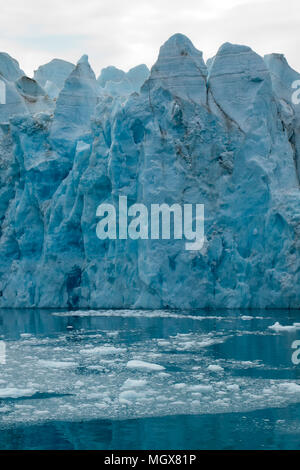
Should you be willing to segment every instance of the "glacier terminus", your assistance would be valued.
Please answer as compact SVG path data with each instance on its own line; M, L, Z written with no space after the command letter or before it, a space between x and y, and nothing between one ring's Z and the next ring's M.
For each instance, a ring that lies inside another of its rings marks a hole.
M143 64L125 72L110 65L96 77L85 55L75 64L57 59L39 67L32 78L27 77L16 60L5 53L0 53L0 307L4 308L147 309L246 308L300 308L300 106L298 102L300 74L293 70L281 54L270 54L262 58L247 46L226 43L220 47L216 55L205 63L202 54L185 35L175 33L160 49L157 61L150 70ZM205 204L205 240L201 251L188 251L181 239L98 238L96 229L99 219L96 215L99 204L117 205L120 197L127 197L128 206L141 203L148 207L152 204L184 205Z

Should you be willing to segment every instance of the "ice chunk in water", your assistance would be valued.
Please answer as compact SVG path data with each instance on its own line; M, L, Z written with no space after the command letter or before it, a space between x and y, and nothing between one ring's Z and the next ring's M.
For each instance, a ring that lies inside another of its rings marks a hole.
M165 369L166 368L158 364L146 362L139 360L132 360L127 362L127 368L132 369L139 369L149 371L161 371Z

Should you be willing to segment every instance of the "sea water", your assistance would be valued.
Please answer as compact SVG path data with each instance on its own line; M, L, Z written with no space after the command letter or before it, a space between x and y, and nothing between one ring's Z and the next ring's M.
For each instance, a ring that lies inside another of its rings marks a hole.
M300 311L233 311L109 310L87 311L3 310L0 313L0 341L2 348L0 367L0 449L268 449L300 449L300 367L293 359L293 345L300 337Z

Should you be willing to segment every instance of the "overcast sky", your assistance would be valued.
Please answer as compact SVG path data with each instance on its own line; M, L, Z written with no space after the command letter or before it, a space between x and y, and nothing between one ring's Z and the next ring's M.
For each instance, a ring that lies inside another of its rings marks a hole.
M126 70L140 63L145 63L150 67L156 60L160 46L173 34L179 32L188 36L197 48L203 51L205 60L214 55L221 44L227 41L242 44L247 44L260 54L280 52L285 54L291 66L300 72L300 0L128 0L9 0L1 3L0 26L1 50L7 52L19 61L21 67L28 75L32 75L34 69L56 57L75 62L86 52L89 56L91 64L97 76L102 68L108 65L115 65Z

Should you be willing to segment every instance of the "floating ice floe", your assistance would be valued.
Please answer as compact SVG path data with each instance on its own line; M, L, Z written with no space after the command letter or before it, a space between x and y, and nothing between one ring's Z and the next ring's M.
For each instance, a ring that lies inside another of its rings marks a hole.
M282 325L278 322L275 322L274 324L268 327L270 329L277 332L285 331L288 332L295 331L300 328L299 324L295 323L292 325Z
M165 367L158 364L146 362L139 360L130 360L129 362L128 360L126 367L130 369L137 369L149 371L161 371L165 369Z
M215 365L213 364L208 366L208 370L215 372L220 372L224 371L224 368L219 365Z
M61 369L77 367L77 363L69 361L63 361L45 360L39 360L38 362L40 366L44 367Z
M113 346L105 345L101 346L92 348L88 348L80 350L80 354L89 355L98 355L96 354L103 355L109 355L120 354L126 352L126 348L117 348Z

